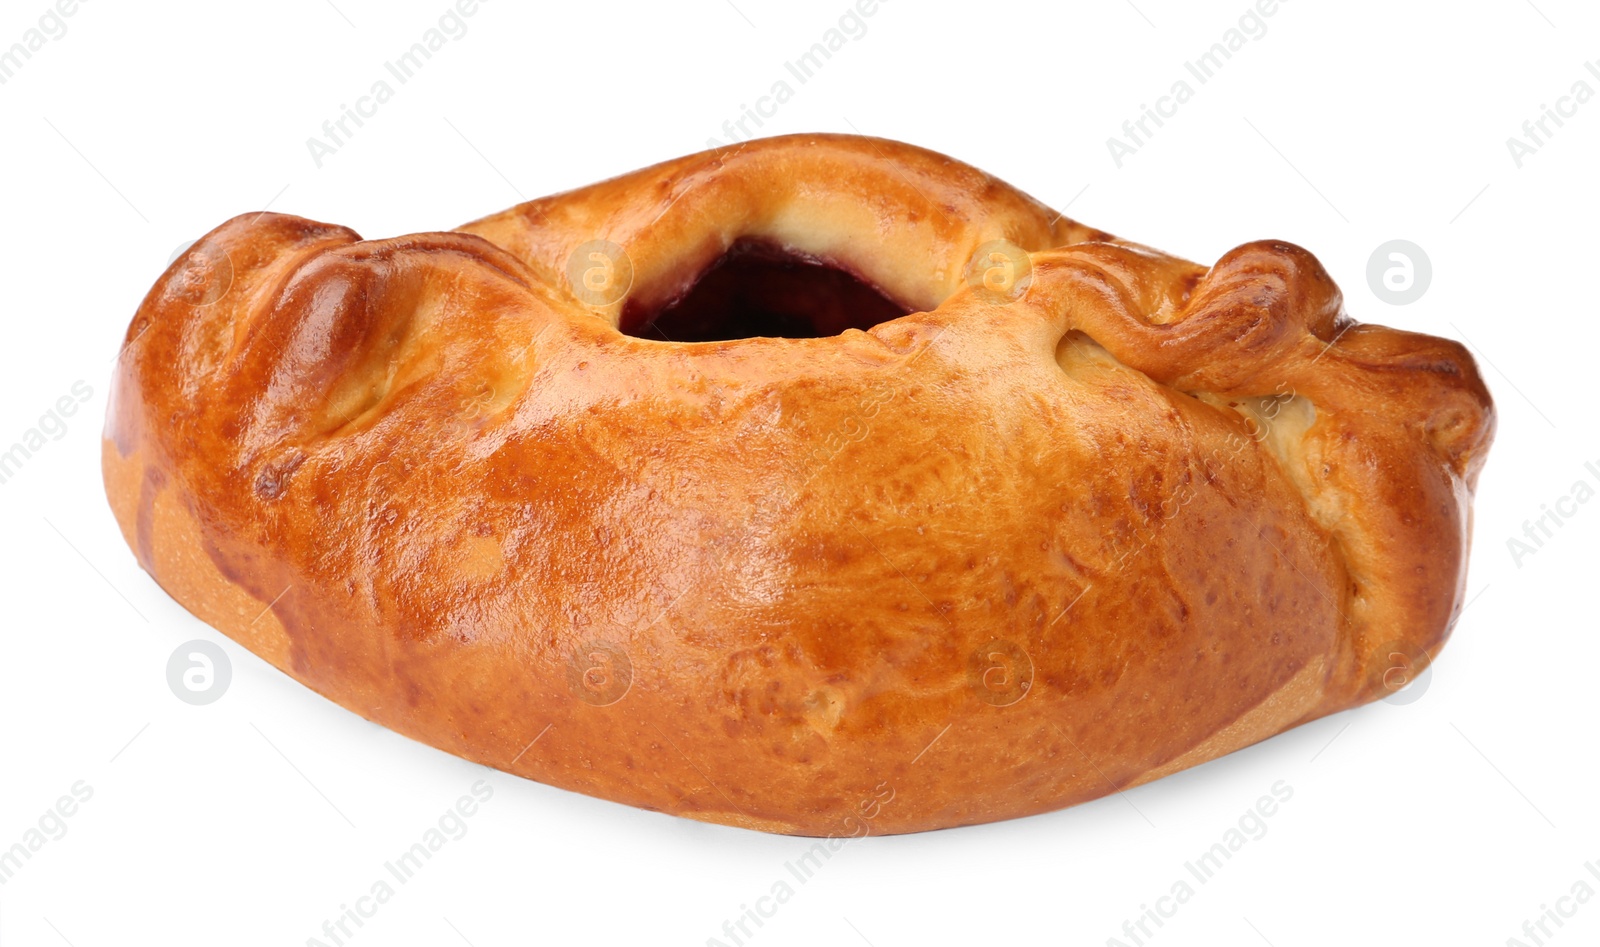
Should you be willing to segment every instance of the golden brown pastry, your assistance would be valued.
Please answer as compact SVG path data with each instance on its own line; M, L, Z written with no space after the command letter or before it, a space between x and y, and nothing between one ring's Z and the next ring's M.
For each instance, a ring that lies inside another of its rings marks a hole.
M102 456L110 504L142 566L187 609L329 699L421 742L550 785L711 822L807 836L910 832L1021 816L1079 803L1212 759L1296 725L1380 697L1438 652L1462 603L1473 487L1493 433L1493 405L1470 357L1457 343L1349 321L1334 283L1306 250L1273 240L1240 246L1208 269L1074 223L984 173L923 149L875 139L805 134L706 152L518 207L449 232L366 242L349 229L271 213L237 217L202 239L163 274L134 317L116 373Z

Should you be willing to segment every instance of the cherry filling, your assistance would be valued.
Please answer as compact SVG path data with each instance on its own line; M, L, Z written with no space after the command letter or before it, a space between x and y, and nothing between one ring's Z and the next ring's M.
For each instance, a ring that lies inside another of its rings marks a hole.
M629 302L622 311L621 331L632 336L680 342L720 341L756 337L813 338L837 335L850 328L866 329L912 311L849 272L763 242L742 238L704 272L683 294L663 306L648 308Z

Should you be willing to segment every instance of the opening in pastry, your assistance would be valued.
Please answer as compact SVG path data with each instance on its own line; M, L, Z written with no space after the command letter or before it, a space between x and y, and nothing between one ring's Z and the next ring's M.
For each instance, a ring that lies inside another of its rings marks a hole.
M849 272L760 241L740 240L696 279L683 294L661 307L650 309L630 303L624 306L620 329L627 335L680 342L720 341L754 337L813 338L837 335L850 328L866 329L913 311Z

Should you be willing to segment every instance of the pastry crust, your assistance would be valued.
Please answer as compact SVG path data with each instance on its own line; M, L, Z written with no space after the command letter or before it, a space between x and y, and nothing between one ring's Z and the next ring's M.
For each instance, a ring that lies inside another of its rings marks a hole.
M1076 804L1213 758L1315 718L1378 698L1438 652L1462 604L1472 491L1493 433L1493 406L1469 354L1454 342L1349 321L1334 283L1306 250L1274 240L1240 246L1208 269L1083 227L976 169L908 145L867 138L812 135L764 140L680 159L441 232L366 242L349 229L278 214L243 215L212 231L167 270L134 316L116 372L102 457L110 505L141 564L180 604L311 688L367 718L450 753L554 786L706 821L809 836L909 832L1010 818ZM826 338L671 342L623 334L618 324L668 305L740 240L757 240L855 274L910 314ZM575 249L595 244L629 280L600 294L567 278Z

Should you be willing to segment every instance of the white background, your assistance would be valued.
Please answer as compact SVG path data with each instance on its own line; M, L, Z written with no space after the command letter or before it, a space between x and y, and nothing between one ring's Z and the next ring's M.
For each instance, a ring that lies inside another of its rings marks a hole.
M319 170L305 144L444 13L447 0L143 4L90 0L0 88L0 239L5 311L0 327L0 450L22 436L79 379L93 396L1 489L0 848L11 846L78 780L94 795L0 890L0 945L306 944L478 779L493 785L493 800L348 943L501 946L553 943L703 945L772 886L811 843L645 813L494 773L393 735L317 697L188 615L140 572L102 497L98 437L112 358L134 309L176 248L237 213L266 208L352 226L369 238L450 227L518 202L700 149L778 79L847 10L846 1L689 0L673 3L484 4L467 27ZM1580 79L1600 52L1600 11L1580 0L1285 2L1250 43L1119 170L1105 144L1245 13L1247 0L942 3L889 0L760 132L857 131L932 147L990 171L1087 222L1204 262L1255 238L1285 238L1314 250L1342 285L1356 318L1470 341L1498 401L1501 429L1480 487L1468 609L1418 699L1340 714L1189 772L1072 810L996 825L851 843L745 942L756 944L1105 944L1159 897L1279 779L1295 792L1269 824L1147 944L1504 944L1582 879L1600 891L1595 774L1597 501L1582 504L1541 550L1517 562L1506 542L1600 468L1594 401L1597 100L1584 106L1518 169L1505 142ZM208 707L177 701L165 680L168 655L195 638L218 642L232 658L232 688ZM1415 241L1432 260L1433 285L1410 306L1383 302L1364 275L1373 249L1395 237ZM1583 945L1600 939L1600 898L1577 909L1547 943ZM0 50L37 24L47 0L0 3Z

